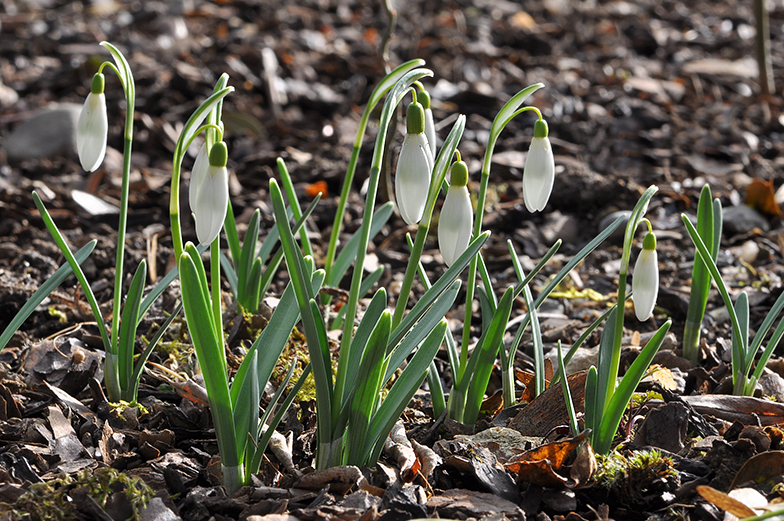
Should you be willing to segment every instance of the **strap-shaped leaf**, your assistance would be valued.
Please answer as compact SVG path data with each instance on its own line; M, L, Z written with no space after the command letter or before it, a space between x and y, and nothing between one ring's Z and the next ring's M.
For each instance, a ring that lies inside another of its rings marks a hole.
M259 425L258 441L257 445L250 450L246 462L246 475L249 476L258 473L263 455L274 431L277 427L293 401L296 397L311 371L310 363L304 368L297 381L293 386L286 398L277 409L272 419L268 421L269 415L279 400L293 375L296 364L293 362L286 376L270 402L265 412ZM266 424L267 426L266 431L262 432Z
M733 328L733 339L737 338L738 345L733 341L732 355L733 359L732 367L733 371L734 390L739 392L746 383L742 381L745 376L740 374L743 365L744 355L748 350L748 344L743 344L749 339L741 335L735 335L734 332L742 330L739 320L727 288L723 280L716 264L712 257L709 249L703 242L696 229L686 215L682 214L681 218L698 253L704 262L714 281L729 313Z
M244 379L237 398L233 405L233 414L236 438L237 450L240 455L245 455L249 440L255 443L256 439L248 440L258 432L260 388L257 366L258 362L258 352L254 351L245 356L245 360L249 360L248 365L249 370Z
M354 233L347 242L336 259L329 277L328 285L333 286L337 286L357 256L357 251L361 237L358 233ZM370 232L370 241L374 238L388 221L394 211L394 204L389 202L380 206L373 216Z
M238 286L238 301L244 305L247 301L247 292L252 291L249 287L249 279L251 275L252 267L254 261L256 257L256 249L259 231L260 221L260 211L257 209L251 217L243 243L237 268Z
M238 300L238 280L237 275L233 267L230 259L226 255L222 250L220 253L220 265L223 270L226 279L229 284L231 291L235 298Z
M401 340L434 302L457 278L480 249L491 233L487 231L472 239L467 248L458 258L455 262L422 297L394 330L390 339L390 345L397 345Z
M384 380L387 381L403 362L431 332L440 322L452 307L462 284L461 280L456 280L444 291L416 324L412 327L407 335L396 345L390 342L386 349L389 354L389 363Z
M39 287L17 313L0 336L0 351L4 348L13 335L30 315L73 271L67 262L58 268L52 276ZM80 264L86 260L92 252L97 244L97 240L92 240L74 254L75 261Z
M223 466L232 467L240 464L240 456L237 449L233 414L225 363L223 339L217 338L212 323L210 302L204 297L207 293L206 284L206 275L198 259L195 260L187 248L179 259L183 304L187 322L204 379L216 431L217 439ZM200 286L204 280L205 287Z
M611 368L613 357L614 333L616 329L616 324L618 308L617 308L609 314L600 338L597 368L596 396L594 409L597 414L602 415L607 405L608 398L615 388L617 375L611 375ZM600 421L595 421L595 426L598 427Z
M513 301L513 288L509 286L501 299L488 329L480 338L479 343L472 354L461 382L461 387L466 397L466 401L463 419L464 424L474 424L477 420L483 397L493 368L494 362L499 350L503 344L503 338L509 318Z
M625 410L634 392L647 371L654 357L658 351L671 325L671 320L663 324L641 351L629 368L619 384L602 415L598 432L594 434L594 448L598 454L607 454L611 447L612 442Z
M600 423L601 419L598 411L596 407L596 399L598 395L597 390L597 371L595 366L591 366L587 373L585 386L584 407L584 425L586 430L591 430L596 433L596 426Z
M442 382L436 365L433 359L430 365L427 376L428 384L430 392L433 410L433 416L435 419L439 419L446 409L446 401ZM447 331L444 337L451 337L451 333Z
M224 229L231 256L235 263L240 257L241 253L241 247L236 226L231 200L229 198L227 212L224 223ZM237 276L233 265L229 263L230 270L234 275L235 281ZM224 271L227 275L229 274L225 266ZM223 261L223 254L221 260L221 265L224 266ZM235 296L237 290L233 289Z
M746 292L742 291L736 300L735 305L737 315L740 328L738 332L741 338L745 339L745 343L739 343L739 345L748 345L749 337L749 313L750 315L748 296ZM742 370L744 375L747 375L753 361L756 353L749 349L743 354L743 361Z
M283 159L278 156L277 161L278 170L283 188L289 200L289 204L294 218L296 221L302 217L302 211L296 195L295 189L290 175ZM306 226L300 230L300 237L304 255L308 256L312 256L312 250ZM317 194L320 198L321 193Z
M145 365L150 355L162 338L174 320L182 311L182 304L181 301L167 318L150 341L145 349L135 363L133 379L138 388L138 383Z
M355 345L360 346L364 346L368 345L371 334L377 327L378 322L386 309L387 303L387 294L385 288L380 288L372 298L357 328L354 338ZM364 356L365 349L356 349L351 354L348 360L348 367L354 368L359 367L360 363ZM386 356L386 343L384 346L384 356Z
M391 328L392 315L386 309L381 315L367 341L364 345L361 361L355 374L355 382L353 396L350 407L349 424L347 434L347 453L346 464L352 464L361 465L365 463L362 459L363 447L366 442L370 420L377 407L383 382L383 378L386 368L385 360L386 348ZM356 342L354 347L361 347Z
M171 270L161 279L159 281L143 300L141 306L139 320L141 320L147 313L152 305L163 292L178 276L178 269L176 266ZM200 255L205 252L209 246L207 245L200 245L196 247Z
M372 418L366 443L366 447L370 449L369 456L365 463L369 465L374 465L380 454L384 441L417 390L425 379L428 368L435 357L441 345L447 329L447 320L442 320L432 331L393 385L383 402Z
M99 329L104 346L105 352L117 355L115 348L111 343L103 319L100 309L90 286L79 264L65 241L61 233L43 204L37 192L33 191L32 194L33 200L47 228L66 259L73 273L79 282L83 290Z
M578 419L577 418L571 394L570 388L568 384L568 379L564 378L561 382L562 386L562 390L564 397L573 437L580 433ZM557 348L558 366L559 371L563 374L565 374L565 369L560 340L559 340Z
M122 399L131 402L136 400L136 394L139 384L133 380L134 368L133 360L137 326L142 296L146 280L146 261L142 260L138 266L133 278L122 313L122 321L120 327L120 333L118 341L119 363L119 373Z

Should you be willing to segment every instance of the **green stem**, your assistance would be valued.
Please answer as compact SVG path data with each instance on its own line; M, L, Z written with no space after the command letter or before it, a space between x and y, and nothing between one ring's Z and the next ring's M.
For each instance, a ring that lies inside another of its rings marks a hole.
M392 329L396 328L402 320L416 273L419 261L420 260L428 233L430 220L423 217L418 226L417 232L414 243L406 269L398 299L395 308L392 324Z
M624 271L619 274L618 296L617 300L618 304L615 322L615 328L613 340L613 347L610 366L609 377L607 383L605 399L604 404L609 404L615 390L619 369L623 331L626 289L626 282L628 271Z
M210 246L210 269L212 301L212 310L214 326L216 333L216 340L220 342L222 349L224 339L222 319L221 293L220 286L221 281L220 274L220 238L218 235ZM227 371L225 355L221 359L224 365L224 371Z
M350 288L346 314L344 321L333 398L333 412L338 415L342 407L343 397L348 371L346 367L350 352L354 326L360 296L360 289L369 240L371 226L383 157L386 138L386 130L389 125L395 107L399 104L406 92L411 82L426 76L432 76L432 72L426 69L414 69L403 76L389 95L385 101L380 120L379 129L376 139L366 198L366 202L361 227L358 234L360 238Z

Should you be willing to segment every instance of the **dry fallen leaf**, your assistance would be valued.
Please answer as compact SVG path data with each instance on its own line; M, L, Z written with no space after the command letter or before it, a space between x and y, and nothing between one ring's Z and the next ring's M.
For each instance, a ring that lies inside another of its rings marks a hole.
M701 485L696 488L697 492L707 501L715 506L740 518L756 516L756 512L741 502L720 491L708 486Z
M560 485L574 486L574 481L557 473L573 450L577 448L587 437L590 431L584 431L576 437L556 442L549 443L525 452L513 458L506 464L506 468L517 474L519 479L542 487Z
M745 200L746 204L770 216L778 216L782 213L776 201L775 192L772 179L768 180L754 179L747 188L747 192Z
M784 474L784 451L774 451L770 450L756 455L745 462L736 475L730 487L731 490L745 483L750 482L758 483Z

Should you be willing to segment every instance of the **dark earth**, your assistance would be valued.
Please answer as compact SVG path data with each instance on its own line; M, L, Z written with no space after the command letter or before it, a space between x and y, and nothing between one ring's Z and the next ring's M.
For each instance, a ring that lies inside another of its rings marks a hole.
M309 225L317 265L321 266L361 110L387 68L421 57L435 73L427 82L441 141L459 113L468 117L460 152L468 164L474 193L491 122L503 103L529 83L546 84L530 100L548 120L556 163L555 189L544 213L530 214L522 203L522 169L533 130L533 116L521 115L503 131L495 149L484 228L493 232L483 252L497 289L517 282L505 241L511 240L528 271L559 237L562 250L532 284L534 293L621 210L630 210L648 185L660 187L647 214L657 232L661 287L654 319L640 324L627 309L624 361L628 363L654 330L669 317L674 326L655 362L672 378L645 379L639 390L658 393L632 406L616 440L626 444L592 476L581 474L572 454L555 484L502 464L523 450L567 437L566 418L553 411L564 399L556 387L535 401L466 427L433 417L427 390L418 395L402 417L409 437L436 451L441 462L431 474L403 472L391 453L374 469L339 469L340 475L313 474L314 401L297 401L279 430L293 439L293 466L270 454L255 482L230 498L220 486L215 437L207 407L178 394L161 366L191 374L194 360L184 322L177 322L142 379L140 398L149 413L109 408L101 388L101 343L90 311L76 281L71 277L34 312L0 355L0 519L141 519L396 520L432 517L463 519L724 519L721 500L705 501L695 487L757 489L764 504L782 498L784 424L784 361L774 353L755 399L731 397L731 327L717 291L710 292L700 364L693 367L680 353L694 249L679 216L695 214L700 189L707 182L725 209L719 265L734 297L747 290L754 331L781 293L784 234L778 204L784 202L782 98L763 94L757 75L753 1L587 0L391 1L396 18L379 2L323 0L281 1L79 2L2 0L0 8L0 331L64 260L31 200L36 189L74 250L95 238L99 243L83 268L107 317L111 312L125 104L117 78L107 73L110 148L103 166L94 174L83 173L73 148L74 110L82 104L99 63L110 58L99 42L106 40L121 48L134 70L137 93L125 283L143 258L162 276L173 264L168 212L172 156L182 123L210 93L219 75L227 71L234 89L224 108L234 213L241 230L260 207L263 237L274 225L267 181L277 176L276 158L285 159L303 205L324 192ZM540 310L545 349L571 344L616 297L621 243L617 237L602 244ZM406 232L415 232L395 215L371 246L372 258L387 269L381 282L395 299L407 260ZM349 234L359 227L376 128L372 122L361 153L345 226ZM768 2L775 87L783 88L784 2ZM141 325L140 332L149 338L180 296L172 286ZM229 348L237 356L248 343L227 287ZM433 278L444 272L434 232L422 260ZM521 371L532 370L531 334L525 334L515 362ZM459 434L503 433L499 426L533 438L453 438ZM448 390L450 379L445 351L436 360ZM288 276L282 270L268 296L279 296ZM150 486L148 509L135 512L145 486ZM460 332L461 309L448 314L453 331ZM599 341L595 333L585 345L586 364ZM397 158L403 126L393 137L390 156ZM191 219L184 219L186 240L195 238ZM526 313L521 298L511 318ZM501 386L496 376L487 395ZM654 446L665 458L649 455Z

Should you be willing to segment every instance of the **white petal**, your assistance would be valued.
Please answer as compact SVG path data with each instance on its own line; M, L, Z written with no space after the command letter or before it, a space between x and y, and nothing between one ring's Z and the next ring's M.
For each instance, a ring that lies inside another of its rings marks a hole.
M659 275L657 254L656 250L647 250L643 249L639 255L634 268L632 284L635 313L639 321L646 321L651 317L656 303L659 287Z
M427 140L424 134L407 134L404 140L398 161L396 172L395 186L397 202L401 216L407 224L416 224L421 220L427 198L433 166L433 160Z
M77 124L77 149L82 167L89 172L95 171L103 161L106 151L108 131L108 120L104 93L96 94L90 93L86 99L81 111Z
M429 146L431 153L434 159L436 156L436 152L437 140L432 109L428 108L429 109L425 109L425 133Z
M546 206L553 188L555 168L553 152L548 138L533 138L531 142L523 173L523 194L526 207L530 212L542 211Z
M229 197L228 188L228 172L226 167L214 167L210 166L205 181L198 187L196 197L196 206L194 210L197 237L200 244L211 244L221 231L225 219Z
M195 202L199 191L199 187L206 180L209 175L209 160L207 152L206 143L203 143L199 150L194 163L190 179L189 194L189 201L191 212L195 213Z
M466 186L450 186L447 193L439 218L438 231L439 248L445 264L450 267L454 262L466 249L470 241L473 224L473 212L469 193Z

